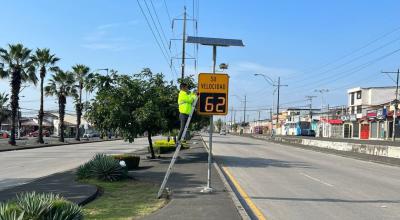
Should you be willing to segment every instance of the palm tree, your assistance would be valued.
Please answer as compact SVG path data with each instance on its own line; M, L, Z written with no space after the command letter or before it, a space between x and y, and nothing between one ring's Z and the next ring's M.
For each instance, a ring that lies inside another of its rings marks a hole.
M11 133L9 142L12 146L16 144L15 135L16 131L16 121L17 115L19 108L19 95L22 83L26 82L36 84L37 82L37 78L35 74L35 70L34 63L31 59L30 55L31 51L30 49L26 48L21 44L8 44L8 49L0 48L0 61L4 62L3 66L0 69L0 78L10 78L11 96Z
M43 136L43 121L44 113L43 102L44 94L43 96L44 79L46 75L47 71L56 71L56 65L55 67L56 62L60 60L59 58L54 55L56 54L50 54L50 49L44 48L46 49L39 49L39 48L34 52L36 53L32 56L32 60L35 62L35 66L39 69L40 83L40 107L38 115L39 132L38 133L38 142L40 143L44 143Z
M59 69L58 69L49 81L48 85L44 88L46 96L55 96L58 98L59 110L59 141L64 143L64 121L66 101L68 96L76 96L76 89L74 75L70 72L65 72Z
M76 136L75 138L78 142L80 139L80 128L82 112L83 107L82 100L82 91L85 85L86 79L90 71L90 68L86 66L81 64L78 64L72 67L72 68L75 78L78 83L77 88L78 86L78 95L75 100L77 117L76 130Z
M7 103L9 99L7 94L5 92L1 93L0 94L0 131L2 127L2 121L3 121L9 116L8 109L8 105Z

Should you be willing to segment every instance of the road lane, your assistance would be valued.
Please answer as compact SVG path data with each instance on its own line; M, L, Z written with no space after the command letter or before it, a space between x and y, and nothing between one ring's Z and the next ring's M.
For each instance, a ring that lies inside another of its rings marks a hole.
M215 135L214 139L213 148L215 158L220 165L226 167L258 207L268 219L379 219L400 219L400 167L391 166L364 161L292 147L244 137Z
M115 154L131 152L137 150L142 149L148 145L147 138L138 138L132 143L128 143L120 140L118 141L111 141L72 145L68 145L49 147L16 151L0 152L0 166L1 170L0 175L0 190L10 187L26 183L35 179L55 173L73 169L87 161L97 153Z

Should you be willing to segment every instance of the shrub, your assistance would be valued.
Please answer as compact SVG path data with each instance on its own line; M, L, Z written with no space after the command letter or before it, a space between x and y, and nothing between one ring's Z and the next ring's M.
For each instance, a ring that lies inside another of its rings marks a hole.
M167 153L173 151L175 151L176 148L175 141L171 139L169 142L166 140L159 140L155 141L154 146L155 152L158 154L162 154ZM185 142L183 142L183 147L180 149L187 149L189 148L187 143Z
M60 199L58 195L50 194L38 194L35 192L31 192L33 193L25 193L18 195L17 196L17 204L24 212L25 216L29 219L35 219L35 216L44 216L53 206L54 201L58 199Z
M25 213L23 213L17 209L15 205L13 206L10 204L4 204L0 203L0 220L23 220L24 214Z
M63 199L58 199L60 200L55 201L51 210L45 217L44 219L47 220L76 220L83 219L83 213L81 208L77 205L73 203L67 201Z
M79 166L77 170L77 175L78 179L86 179L91 178L91 170L92 164L89 162L88 162L84 164Z
M124 154L120 155L113 155L112 157L117 160L120 161L124 161L126 164L128 170L130 170L135 169L139 167L140 160L140 156L133 154Z
M127 175L126 170L119 165L119 161L110 156L109 156L102 154L97 154L92 160L87 163L89 163L90 171L90 177L94 177L100 180L106 181L110 181L110 182L119 180L123 179L128 176Z
M0 204L0 220L78 220L83 219L83 213L81 208L77 205L66 200L58 195L52 194L40 194L33 192L29 193L23 193L18 195L16 201L5 204Z

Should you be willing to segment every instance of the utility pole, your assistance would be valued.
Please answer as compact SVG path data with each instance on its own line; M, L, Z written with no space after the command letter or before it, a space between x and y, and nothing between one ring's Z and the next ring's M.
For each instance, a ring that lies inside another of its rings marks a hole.
M247 100L246 99L246 95L244 95L244 121L243 126L245 126L246 122L246 106Z
M233 114L234 110L232 106L231 108L231 114L230 112L231 116L231 118L230 122L231 120L230 125L230 132L234 131L233 130L232 128L233 126L233 116L234 112Z
M195 68L197 64L196 59L197 58L191 57L186 57L186 33L187 21L193 21L194 23L194 27L196 30L197 33L197 20L195 19L188 19L187 17L186 6L184 6L184 11L183 18L176 18L172 20L172 31L174 28L174 22L178 20L179 21L183 21L183 28L182 35L182 39L170 39L169 45L169 49L171 49L172 41L172 40L177 41L182 41L182 52L181 57L172 57L171 60L171 67L172 65L173 59L181 59L181 78L183 79L185 76L185 63L187 59L191 59L195 61Z
M262 112L258 111L258 126L260 126L260 113Z
M280 78L279 76L278 79L278 84L274 86L277 86L277 110L276 108L277 112L276 110L277 115L276 120L276 128L278 128L279 114L279 110L280 94L280 87L284 87L283 86L287 87L289 85L281 85Z
M317 97L315 96L306 96L306 99L310 102L309 105L309 112L310 122L312 122L312 99Z
M184 78L185 64L185 43L186 39L185 41L186 35L186 5L184 8L183 29L182 40L182 57L181 72L181 76L182 80Z
M396 88L394 104L393 122L392 133L392 141L395 141L396 127L397 110L398 104L398 99L399 81L400 69L398 69L397 72L383 72L382 70L382 73L389 74L397 74L396 81Z

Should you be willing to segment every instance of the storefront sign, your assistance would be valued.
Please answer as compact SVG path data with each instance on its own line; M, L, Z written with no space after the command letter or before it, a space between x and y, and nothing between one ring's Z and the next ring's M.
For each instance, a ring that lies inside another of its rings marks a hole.
M372 111L367 113L367 118L371 120L371 119L375 119L377 116L377 112Z
M357 121L357 118L355 114L351 114L350 117L350 121Z
M378 120L382 120L386 119L386 113L387 113L386 109L380 109L376 111L378 112L377 113L376 117Z

